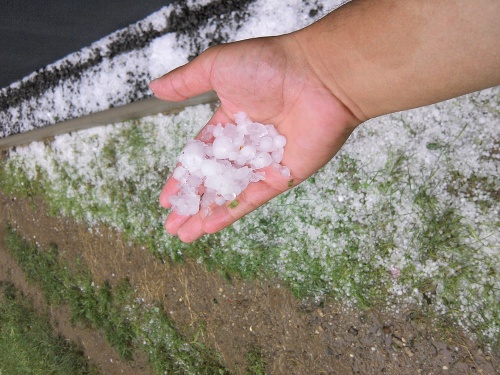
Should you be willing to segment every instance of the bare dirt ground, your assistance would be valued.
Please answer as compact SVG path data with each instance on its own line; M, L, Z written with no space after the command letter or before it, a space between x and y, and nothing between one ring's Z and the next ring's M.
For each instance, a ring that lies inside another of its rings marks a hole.
M5 249L5 226L10 223L27 239L37 242L42 250L51 244L57 244L61 255L72 264L79 256L89 267L96 282L113 281L128 277L138 296L147 303L162 302L165 311L175 322L179 331L190 341L200 331L198 340L221 354L223 363L234 374L245 374L245 353L257 347L266 359L266 374L499 374L500 358L497 352L487 353L455 328L439 329L415 310L409 308L394 316L385 315L375 309L359 311L345 309L340 303L327 300L319 302L298 300L276 280L243 281L234 279L230 282L190 260L174 265L165 264L141 248L127 244L118 233L104 227L91 230L68 219L48 215L46 205L39 199L28 200L0 195L0 280L10 280L21 290L34 298L38 307L50 313L55 331L80 344L91 361L99 367L104 374L149 374L144 358L139 355L134 361L124 362L106 342L101 332L70 326L68 310L44 305L38 288L27 283L22 272Z

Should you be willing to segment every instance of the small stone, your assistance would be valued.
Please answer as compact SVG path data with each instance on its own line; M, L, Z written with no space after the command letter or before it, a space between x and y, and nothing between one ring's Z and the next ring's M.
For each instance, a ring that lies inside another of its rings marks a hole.
M405 345L403 341L399 338L395 336L393 336L392 341L393 344L398 347L401 348L405 347Z
M348 330L348 333L354 336L357 336L358 335L358 331L355 327L351 326Z
M443 366L442 368L443 370L447 370L450 369L446 366Z
M404 350L407 356L411 358L412 356L413 358L414 354L412 350L408 347L405 347Z
M426 326L424 323L421 323L417 325L417 331L420 332L425 332L427 327Z
M383 330L384 334L388 335L391 334L392 329L391 327L386 325L387 326L383 326Z

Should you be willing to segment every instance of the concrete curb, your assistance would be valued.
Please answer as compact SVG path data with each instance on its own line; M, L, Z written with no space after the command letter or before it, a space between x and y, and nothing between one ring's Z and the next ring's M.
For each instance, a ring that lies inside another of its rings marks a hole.
M127 105L121 106L73 119L61 122L23 133L12 135L4 138L0 138L0 150L29 143L35 141L46 139L54 136L93 127L106 125L138 118L165 112L173 112L191 106L200 104L215 103L218 99L217 95L213 92L209 92L181 102L174 102L164 101L154 98L148 98Z

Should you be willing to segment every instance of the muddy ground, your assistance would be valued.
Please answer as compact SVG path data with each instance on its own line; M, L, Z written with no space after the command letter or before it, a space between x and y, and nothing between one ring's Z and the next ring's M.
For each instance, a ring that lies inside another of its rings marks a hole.
M500 358L497 352L488 352L452 326L438 328L415 309L407 308L392 317L375 309L360 311L347 309L337 302L327 300L319 301L299 301L276 280L229 281L190 260L174 265L164 264L145 250L126 243L118 233L105 227L95 228L91 231L67 218L50 216L44 203L38 198L27 200L0 194L0 281L10 280L22 291L33 298L38 309L49 313L55 331L81 345L88 359L100 368L103 374L150 374L145 358L139 355L132 361L122 361L114 349L108 345L102 332L72 326L69 322L69 309L45 305L38 286L28 284L22 272L5 248L5 228L8 223L16 228L25 238L35 242L43 249L56 243L60 253L70 263L81 257L89 267L96 282L117 280L128 277L138 296L148 302L162 301L166 313L174 320L180 333L190 342L200 327L204 327L198 340L221 354L223 363L234 374L245 374L245 353L255 348L260 349L266 359L266 374L499 374Z

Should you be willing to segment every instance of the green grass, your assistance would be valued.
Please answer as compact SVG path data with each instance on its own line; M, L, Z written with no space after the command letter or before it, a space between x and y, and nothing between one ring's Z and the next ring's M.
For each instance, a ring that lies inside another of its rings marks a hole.
M41 286L47 301L57 304L68 304L71 309L72 322L86 327L104 330L107 340L120 354L125 359L132 360L136 350L141 350L148 356L150 365L158 374L168 373L191 374L223 374L227 373L216 355L206 348L189 342L177 332L173 323L165 314L162 308L147 306L139 303L127 279L121 279L114 288L107 282L100 284L94 283L84 264L79 264L78 272L70 272L68 266L57 257L57 248L42 249L24 240L12 228L8 226L6 239L9 252L14 256L30 281Z
M71 342L62 337L53 335L49 320L46 315L38 314L34 309L31 302L16 290L12 284L5 282L2 286L4 298L0 298L0 374L12 375L45 374L59 374L63 375L70 374L80 375L87 374L98 374L97 369L88 364L81 349Z
M265 370L266 364L265 358L261 350L257 347L253 347L247 352L245 356L246 372L249 375L264 375L266 374Z
M130 290L126 279L122 280L114 291L108 282L104 282L101 286L95 287L90 277L79 279L79 286L73 285L67 293L67 301L71 307L73 322L83 324L90 327L103 329L106 335L108 342L117 349L122 358L130 360L133 358L133 353L135 345L136 333L130 321L124 317L124 309L128 300Z

